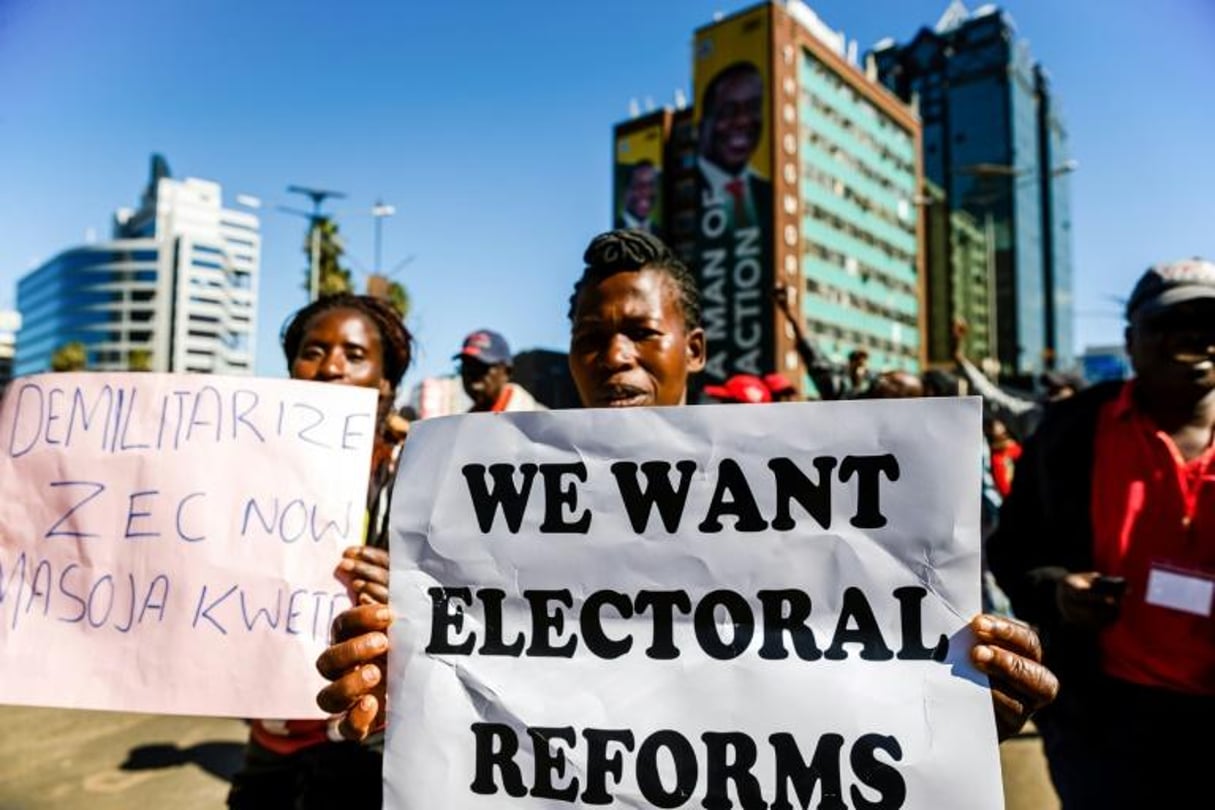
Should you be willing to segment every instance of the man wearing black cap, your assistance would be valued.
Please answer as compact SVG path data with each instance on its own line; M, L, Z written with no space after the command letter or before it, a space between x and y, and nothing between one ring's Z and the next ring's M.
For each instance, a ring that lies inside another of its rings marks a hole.
M501 334L483 328L470 334L465 338L461 351L452 357L460 362L460 371L464 389L473 402L470 412L510 412L544 410L544 406L539 403L521 386L510 381L513 370L512 356L508 343Z
M1037 717L1052 775L1063 808L1192 807L1209 800L1215 714L1215 400L1215 262L1194 259L1153 266L1140 278L1127 305L1126 343L1135 378L1100 384L1051 406L1027 443L989 548L989 563L1017 616L1039 627L1045 644L1046 662L1061 679L1058 700Z

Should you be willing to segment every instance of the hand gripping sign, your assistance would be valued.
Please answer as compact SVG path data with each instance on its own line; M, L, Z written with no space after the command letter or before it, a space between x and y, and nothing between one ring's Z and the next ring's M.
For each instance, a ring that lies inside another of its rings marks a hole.
M388 808L511 808L576 806L754 808L999 808L1002 804L996 739L987 681L969 665L967 621L980 609L980 414L978 400L934 399L914 401L711 406L454 417L420 423L408 442L392 511L391 594L394 611L386 766Z
M313 663L326 644L332 616L351 603L333 573L344 547L361 542L376 402L374 391L296 381L190 375L78 373L24 377L11 383L0 409L0 703L172 713L305 718L319 715L314 696L322 683Z

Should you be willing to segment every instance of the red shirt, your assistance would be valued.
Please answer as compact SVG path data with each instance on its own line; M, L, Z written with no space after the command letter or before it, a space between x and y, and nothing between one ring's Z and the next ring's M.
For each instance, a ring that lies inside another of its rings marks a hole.
M996 488L1002 497L1006 497L1010 494L1016 461L1020 458L1022 451L1021 445L1015 441L1009 440L999 449L992 447L991 455L992 474Z
M1097 571L1125 577L1128 583L1118 620L1101 634L1102 664L1106 674L1126 681L1193 694L1215 695L1215 618L1202 616L1145 602L1149 572L1155 566L1207 578L1215 578L1215 446L1208 447L1200 457L1186 461L1169 435L1158 428L1133 400L1134 383L1128 381L1117 398L1107 403L1099 414L1095 443L1091 510L1094 532L1094 557Z

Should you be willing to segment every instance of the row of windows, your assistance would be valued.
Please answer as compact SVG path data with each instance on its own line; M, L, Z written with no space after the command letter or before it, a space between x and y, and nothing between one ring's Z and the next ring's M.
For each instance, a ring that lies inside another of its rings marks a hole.
M815 130L807 130L805 141L810 147L827 155L834 160L859 174L867 180L900 199L906 195L907 190L889 179L885 174L876 172L865 162L858 159L846 149ZM802 160L803 164L809 161Z
M841 79L815 59L809 58L804 63L809 72L827 85L832 87L843 96L863 114L876 122L877 128L898 142L904 143L908 154L913 152L911 139L906 130L892 121L867 99L856 92L851 85Z
M814 319L807 318L807 328L814 334L821 335L852 346L882 351L892 355L914 359L918 357L915 348L886 338L871 335Z
M859 276L864 283L874 278L878 279L883 285L899 293L913 297L917 296L918 292L915 286L851 257L810 240L805 240L807 244L806 254L807 258L816 258L839 268L850 275Z
M860 193L849 185L812 165L808 164L804 167L803 176L828 191L844 199L858 207L862 212L908 233L913 238L916 230L914 220L907 220L899 217L898 213L888 207L874 203L870 198Z
M844 131L850 140L861 144L876 153L882 159L891 163L896 171L903 174L914 174L915 168L913 163L900 157L863 128L856 125L853 121L812 91L803 89L804 101L815 111Z
M853 309L913 328L917 327L916 318L908 314L883 305L874 300L822 282L813 278L807 278L806 286L809 293L829 302L845 308Z
M826 224L836 230L881 252L895 262L914 268L916 257L912 254L902 250L877 237L866 229L861 228L816 205L810 204L807 209L807 213L812 219Z

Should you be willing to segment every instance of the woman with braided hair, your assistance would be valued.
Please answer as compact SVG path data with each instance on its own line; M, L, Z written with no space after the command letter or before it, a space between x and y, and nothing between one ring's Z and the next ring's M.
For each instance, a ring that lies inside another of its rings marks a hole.
M374 388L379 392L376 438L373 447L367 506L365 545L346 549L337 572L360 604L387 603L387 524L388 504L401 444L387 427L396 391L410 362L412 337L397 314L385 300L369 296L342 294L319 299L294 314L283 333L282 344L290 375L296 379ZM381 802L382 749L378 746L343 741L326 720L254 720L243 767L235 777L227 800L229 808L380 808Z

